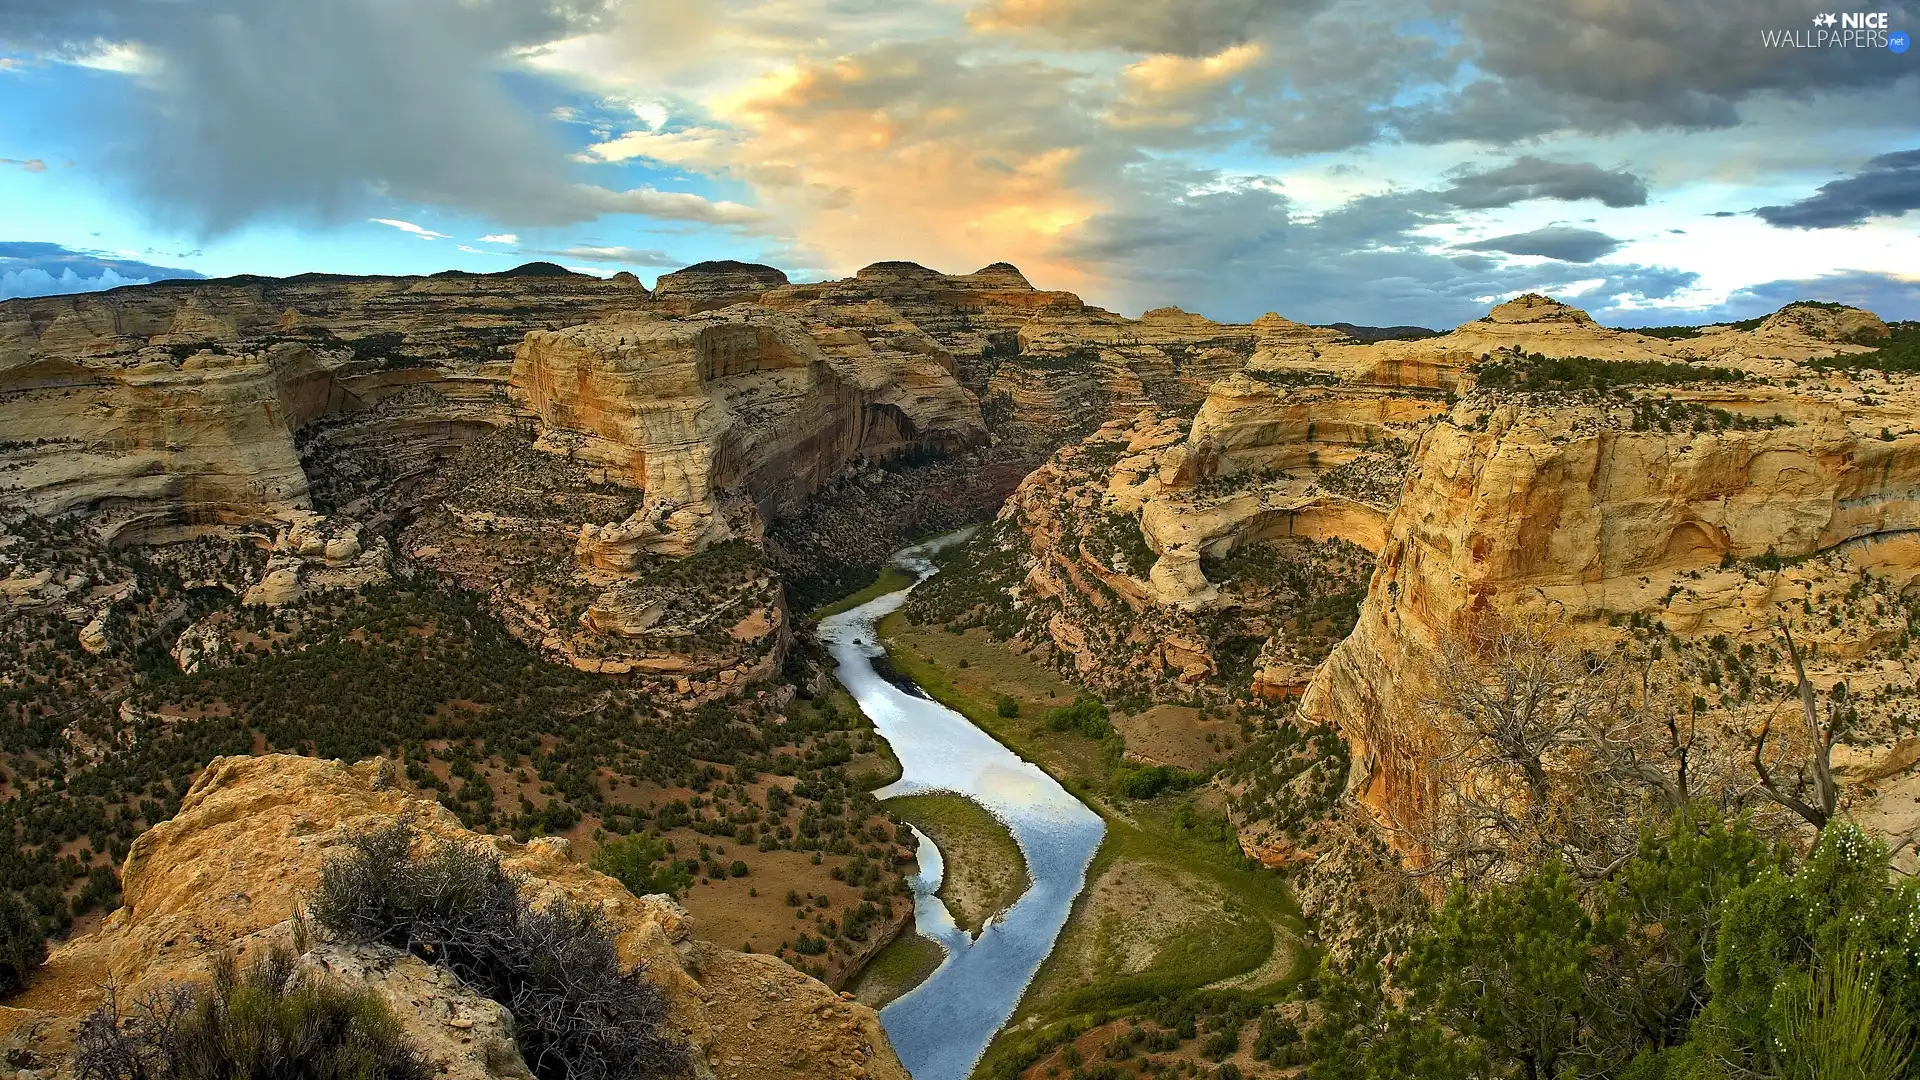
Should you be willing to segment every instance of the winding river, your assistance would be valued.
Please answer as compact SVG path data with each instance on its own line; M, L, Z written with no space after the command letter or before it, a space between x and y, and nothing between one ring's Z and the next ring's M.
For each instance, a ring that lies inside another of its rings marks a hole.
M871 660L885 653L877 641L876 623L904 603L906 588L823 620L818 633L836 658L838 677L891 746L904 771L901 779L875 793L881 797L932 791L955 792L975 800L1006 824L1025 855L1032 884L1010 909L973 937L956 927L937 895L944 860L922 834L918 874L914 875L916 928L947 951L946 959L924 983L887 1006L879 1015L895 1050L915 1080L963 1080L1012 1013L1029 981L1054 945L1105 830L1101 819L1038 767L1022 759L953 710L895 686L877 673ZM931 554L970 535L970 529L900 551L893 561L923 580L935 572Z

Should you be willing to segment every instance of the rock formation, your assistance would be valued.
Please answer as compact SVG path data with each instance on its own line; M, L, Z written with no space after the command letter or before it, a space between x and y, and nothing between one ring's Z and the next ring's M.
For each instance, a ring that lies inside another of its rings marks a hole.
M1636 634L1672 634L1689 678L1712 679L1700 700L1732 732L1760 673L1753 650L1770 651L1783 618L1816 650L1815 679L1821 686L1848 681L1863 740L1892 739L1915 698L1902 592L1920 575L1920 394L1906 377L1807 365L1869 350L1890 331L1870 313L1831 305L1796 304L1755 323L1666 337L1605 329L1580 311L1544 297L1523 295L1444 335L1363 343L1269 315L1252 326L1245 372L1215 381L1190 425L1149 412L1109 424L1033 473L1007 505L1008 549L1021 553L1013 614L1020 636L1112 693L1207 691L1300 697L1303 717L1336 725L1352 742L1356 790L1388 820L1415 820L1434 753L1432 657L1484 618L1550 610L1588 649L1612 650ZM1534 356L1652 363L1638 384L1615 389L1533 392L1477 386L1479 364L1528 364ZM1372 572L1351 635L1334 647L1325 621L1279 619L1345 587L1319 544L1352 545ZM1307 572L1335 573L1306 594L1254 585L1264 575ZM1690 652L1711 640L1740 654L1732 662ZM1265 633L1245 680L1247 636ZM1681 378L1694 366L1726 370L1704 381Z
M1852 591L1864 572L1889 580L1897 593L1920 576L1920 497L1920 399L1908 393L1861 400L1847 390L1750 388L1672 393L1682 406L1768 420L1768 426L1742 430L1708 425L1669 430L1634 430L1634 409L1620 404L1514 400L1471 394L1421 439L1355 633L1331 655L1302 704L1306 715L1337 723L1350 734L1366 773L1368 799L1402 816L1415 812L1420 764L1431 750L1415 722L1432 691L1427 670L1441 642L1463 635L1477 618L1539 607L1582 627L1598 646L1629 618L1651 618L1675 634L1769 645L1787 604L1820 605ZM1799 632L1829 658L1860 657L1898 632L1864 612L1834 624L1812 619ZM1774 569L1831 553L1833 561Z
M167 984L208 980L213 958L224 951L247 957L274 945L296 942L295 923L326 862L350 837L406 818L428 835L498 850L508 871L522 875L541 903L563 898L597 906L606 918L623 963L646 965L646 976L667 996L669 1031L685 1040L700 1077L868 1077L907 1080L872 1010L849 1001L771 956L738 953L697 939L691 919L666 897L634 897L617 882L573 860L564 840L538 840L526 845L468 832L439 803L406 795L391 783L394 765L375 760L353 766L286 755L216 759L198 778L175 817L140 835L122 869L124 902L95 933L76 938L56 950L29 990L0 1009L0 1041L15 1059L57 1064L70 1047L76 1022L101 1002L110 983L126 1002ZM317 931L300 962L318 974L369 987L386 1000L407 1036L445 1076L477 1079L530 1076L513 1045L511 1018L501 1006L471 991L441 969L394 949L335 941Z
M646 504L635 519L581 534L582 559L607 569L629 569L641 554L685 555L731 536L719 504L725 492L750 497L764 519L790 512L810 493L861 455L883 458L913 444L957 448L985 437L976 404L934 355L896 350L881 357L856 334L823 334L827 350L795 319L749 308L678 319L595 325L529 334L516 359L511 390L547 428L586 436L572 451L592 463L605 465L645 492Z

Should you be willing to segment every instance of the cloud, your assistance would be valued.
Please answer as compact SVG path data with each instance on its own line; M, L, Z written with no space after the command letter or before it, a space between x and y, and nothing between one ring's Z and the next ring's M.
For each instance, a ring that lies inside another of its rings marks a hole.
M1465 250L1492 251L1518 255L1538 256L1573 263L1591 263L1612 253L1622 246L1623 241L1598 231L1561 226L1549 226L1527 232L1498 236L1457 246Z
M1122 298L1129 310L1172 302L1221 319L1248 319L1269 310L1309 322L1382 320L1450 326L1484 314L1487 297L1558 288L1568 284L1562 264L1508 264L1479 255L1448 256L1429 250L1420 230L1447 219L1453 211L1437 193L1416 191L1363 196L1312 218L1297 215L1284 194L1252 185L1197 184L1195 177L1169 174L1143 186L1142 197L1125 208L1097 215L1063 236L1060 255L1099 266L1105 288ZM1668 268L1596 263L1582 267L1582 277L1605 280L1588 292L1607 298L1657 299L1696 281L1696 274Z
M1920 278L1861 271L1844 271L1832 275L1775 280L1741 288L1732 293L1724 306L1754 314L1769 312L1797 300L1816 299L1847 304L1873 311L1887 319L1920 319Z
M562 249L523 249L518 254L598 263L650 267L682 267L688 265L687 261L658 249L643 249L621 246L576 246Z
M512 233L501 233L482 236L475 242L511 245L519 244L519 237Z
M1872 311L1888 320L1920 320L1920 278L1864 271L1850 270L1824 275L1771 280L1733 290L1722 303L1686 308L1666 306L1637 309L1623 317L1620 324L1632 326L1702 324L1727 322L1767 315L1790 303L1804 299L1842 303Z
M1187 57L1206 56L1245 42L1270 27L1294 22L1302 15L1328 6L1327 0L994 0L968 13L968 23L979 30L1013 33L1040 33L1057 41Z
M511 96L500 75L518 57L591 27L603 16L603 0L406 0L180 0L160 5L137 0L12 0L0 38L55 57L138 56L126 97L127 107L89 117L97 137L117 148L107 163L163 222L215 236L263 219L330 224L361 218L372 205L428 205L525 226L559 226L618 212L735 225L754 219L747 208L649 188L619 191L576 182L550 122Z
M721 225L743 225L765 220L767 216L763 211L730 201L714 201L689 193L659 191L649 187L618 191L582 183L571 188L572 205L591 212L574 219L579 220L608 213L629 213L669 220L690 221Z
M407 221L395 219L381 218L370 218L370 222L386 225L426 240L443 239L450 238L448 234L437 232Z
M43 159L26 159L0 158L0 165L19 167L28 173L37 173L46 172L47 166Z
M1077 75L1042 60L957 51L949 41L899 43L775 71L727 95L713 125L675 132L628 132L588 151L607 160L648 160L722 176L751 186L759 212L772 214L794 260L810 267L852 268L880 259L905 258L936 266L971 268L1002 259L1019 261L1067 286L1086 277L1083 268L1048 258L1055 234L1100 209L1098 190L1141 153L1102 123ZM715 205L728 221L755 212L723 203Z
M1461 73L1475 76L1443 93L1393 108L1394 124L1406 138L1423 142L1465 137L1504 142L1555 131L1609 132L1629 127L1703 129L1731 127L1740 121L1740 106L1766 95L1810 100L1907 79L1915 72L1910 60L1883 48L1765 49L1758 42L1763 29L1805 28L1808 12L1802 0L1749 0L1731 9L1721 0L1616 0L1571 4L1542 4L1527 0L1438 0L1437 11L1458 27ZM1912 0L1894 0L1886 6L1894 26L1913 24L1920 9Z
M1483 171L1466 171L1456 174L1450 187L1444 194L1454 206L1475 209L1506 207L1524 201L1542 199L1569 201L1592 199L1614 208L1646 205L1648 195L1646 181L1626 170L1609 171L1591 162L1557 162L1524 155L1500 167Z
M57 244L33 242L0 241L0 300L22 297L88 292L170 278L201 278L197 271L159 266L110 254L69 249Z
M1909 150L1875 156L1856 174L1821 185L1816 194L1790 204L1759 207L1752 212L1771 225L1783 228L1826 229L1861 224L1874 217L1897 217L1920 207L1920 150Z

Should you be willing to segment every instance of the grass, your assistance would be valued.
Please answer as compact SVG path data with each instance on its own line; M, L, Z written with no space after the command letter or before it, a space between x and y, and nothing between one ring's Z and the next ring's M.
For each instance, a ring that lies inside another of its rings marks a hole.
M934 793L895 797L882 805L929 836L940 850L945 866L939 895L960 927L976 935L992 918L1008 909L1025 891L1031 880L1024 856L1007 827L978 803L954 793Z
M1305 925L1281 878L1246 858L1224 822L1207 818L1178 796L1145 801L1115 800L1104 791L1113 765L1113 740L1097 741L1073 732L1051 732L1038 722L1047 709L1071 702L1075 690L1061 679L975 629L960 635L913 624L896 612L878 627L896 669L1021 756L1039 765L1107 821L1107 832L1065 929L1010 1020L975 1071L975 1075L1009 1075L1044 1051L1049 1038L1072 1025L1086 1030L1098 1019L1137 1010L1151 1002L1197 995L1276 1001L1312 969L1316 957L1297 940ZM1095 909L1101 883L1119 874L1147 875L1184 894L1204 888L1208 899L1195 898L1195 916L1146 939ZM1087 959L1129 947L1153 950L1145 964L1090 981L1083 969ZM1019 716L1002 718L994 705L1002 692L1020 703Z
M919 986L936 970L947 954L939 945L908 928L870 960L849 987L857 1000L875 1009L881 1008Z
M885 566L875 580L863 589L813 610L808 617L811 621L817 621L852 609L888 593L903 589L915 583L912 575L898 567L890 564Z

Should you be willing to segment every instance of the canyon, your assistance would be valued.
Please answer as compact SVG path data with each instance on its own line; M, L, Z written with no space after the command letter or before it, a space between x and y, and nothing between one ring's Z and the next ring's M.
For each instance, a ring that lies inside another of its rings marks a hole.
M56 844L76 880L117 861L122 906L72 935L27 994L0 1012L0 1036L56 1056L106 975L128 988L193 977L205 958L168 943L194 935L249 950L291 934L289 920L328 851L370 822L407 815L443 836L491 845L542 891L591 899L668 994L704 1074L904 1076L871 1011L840 999L837 986L911 921L896 887L908 851L861 797L899 774L852 703L839 704L825 644L807 611L870 578L909 541L987 519L903 606L923 633L947 631L983 664L990 655L1058 678L1028 702L1058 706L1060 686L1110 703L1115 717L1096 752L1194 790L1178 813L1218 814L1241 852L1334 909L1359 852L1376 862L1427 857L1446 789L1448 665L1510 627L1547 627L1555 647L1643 672L1686 717L1698 792L1725 793L1793 685L1784 631L1805 651L1810 682L1850 725L1833 752L1843 809L1887 841L1900 867L1918 869L1915 621L1920 573L1920 388L1898 349L1910 348L1913 325L1834 304L1798 303L1746 324L1646 333L1604 328L1574 306L1524 294L1448 332L1304 326L1279 315L1222 324L1174 307L1132 320L993 264L967 275L884 261L848 278L797 284L772 266L727 261L603 281L538 263L496 276L233 278L0 303L0 613L23 630L20 657L64 650L113 668L114 702L56 722L36 706L46 746L8 762L8 793L53 792L60 771L110 764L230 717L208 686L264 686L270 662L370 641L410 657L414 640L496 624L561 674L508 702L451 676L393 758L343 764L247 752L224 742L151 809L130 796L99 827ZM783 904L769 878L734 882L724 924L783 959L695 937L710 922L656 896L636 896L571 855L663 811L699 888L729 888L725 842L800 883ZM461 1075L511 1075L488 1063L502 1021L425 972L323 943L312 960L379 988L405 1024ZM653 745L570 762L571 740L691 722L697 748ZM475 731L487 710L581 728ZM354 624L358 596L426 615ZM454 1037L420 1010L445 1003L477 1019ZM811 950L810 928L862 926L862 937ZM1777 733L1768 758L1783 774L1805 740ZM511 829L486 839L493 800L518 801ZM1205 749L1152 753L1176 725ZM302 748L246 733L254 752Z

